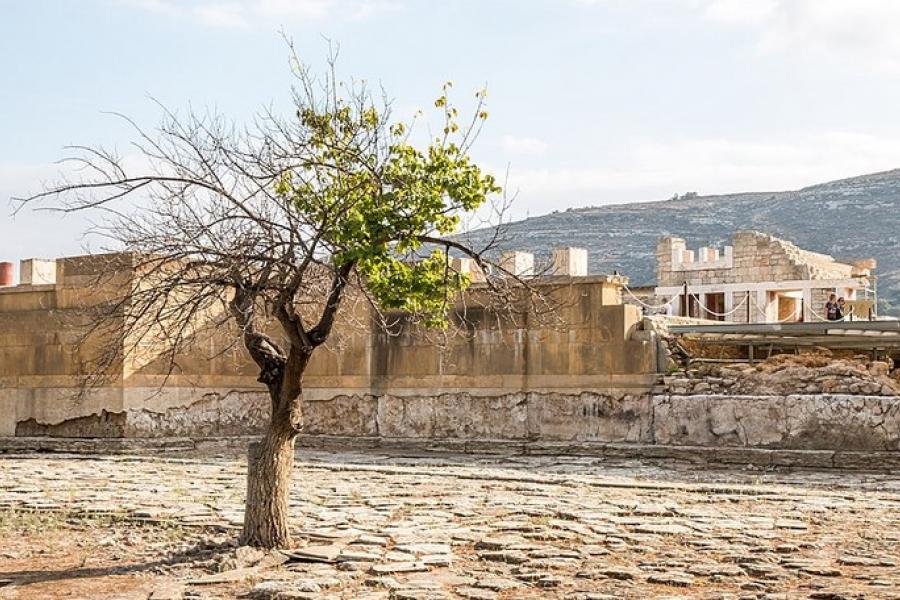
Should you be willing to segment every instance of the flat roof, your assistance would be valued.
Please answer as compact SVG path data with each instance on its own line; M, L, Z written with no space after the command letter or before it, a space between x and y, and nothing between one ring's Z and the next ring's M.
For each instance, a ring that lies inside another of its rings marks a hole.
M683 325L673 325L669 327L671 333L687 339L714 344L729 345L789 347L806 346L819 346L831 348L852 348L864 350L900 348L900 321L861 321L827 322L803 323L760 323L740 324L734 323Z

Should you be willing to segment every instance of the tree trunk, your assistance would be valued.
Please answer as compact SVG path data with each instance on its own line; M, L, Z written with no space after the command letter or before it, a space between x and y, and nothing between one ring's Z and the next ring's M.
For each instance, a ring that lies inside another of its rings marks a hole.
M276 548L289 548L292 544L288 512L291 478L294 461L294 442L297 432L288 425L273 420L264 438L259 442L252 443L248 453L248 468L247 491L244 522L241 544L271 549Z

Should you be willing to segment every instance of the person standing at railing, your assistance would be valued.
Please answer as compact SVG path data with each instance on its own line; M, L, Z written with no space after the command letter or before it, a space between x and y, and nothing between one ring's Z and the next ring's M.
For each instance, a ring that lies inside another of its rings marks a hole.
M836 296L836 294L831 294L828 301L825 305L825 316L828 321L835 321L841 319L840 310Z

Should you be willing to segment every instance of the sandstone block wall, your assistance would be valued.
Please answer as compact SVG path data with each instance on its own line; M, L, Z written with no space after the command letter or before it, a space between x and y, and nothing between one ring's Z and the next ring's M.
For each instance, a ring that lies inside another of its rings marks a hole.
M51 435L79 437L112 437L186 435L224 435L259 432L268 417L268 401L261 401L260 390L246 358L231 351L181 356L180 370L168 377L150 349L145 353L152 358L141 362L141 369L133 369L135 361L129 359L113 364L101 378L101 385L85 387L86 377L95 372L95 360L106 351L124 348L114 321L97 329L97 306L118 298L131 280L131 256L122 254L66 258L55 261L54 283L41 283L32 278L21 285L0 290L0 436ZM49 280L49 261L42 261L41 270Z
M734 234L732 246L726 246L722 254L711 248L700 248L697 253L687 250L684 239L673 237L662 238L657 245L657 286L655 293L667 301L676 295L675 311L686 311L682 288L686 284L692 297L687 300L691 316L702 318L717 318L701 307L702 303L713 303L708 309L723 315L724 320L735 322L769 322L799 320L812 321L824 319L824 304L831 292L852 300L857 292L867 287L873 261L853 265L837 262L830 256L803 250L791 243L760 232L746 231ZM719 294L724 294L724 302L720 299Z
M732 307L734 307L734 312L729 318L731 321L739 323L750 322L762 307L758 307L758 300L756 294L743 292L732 293Z
M813 279L849 279L853 272L853 266L836 262L831 256L802 250L790 242L756 231L743 231L735 234L733 238L732 266L726 269L712 261L708 268L703 268L703 261L680 263L673 262L673 254L686 246L682 238L668 237L661 239L657 248L657 285L661 287L679 286L687 281L689 285L724 284L751 282L804 280Z
M257 371L239 344L230 348L232 332L222 329L196 337L192 350L177 356L178 370L169 374L167 360L158 347L144 347L112 369L110 381L86 391L78 386L91 369L90 357L111 344L122 344L114 335L89 337L87 345L80 343L96 318L93 305L115 297L130 282L129 257L122 255L65 258L56 262L55 285L25 285L0 290L0 435L122 436L223 435L259 432L269 410L264 390L256 381ZM544 321L525 313L519 322L498 327L497 318L470 298L460 310L466 324L443 349L413 329L388 333L362 328L344 330L315 356L305 378L305 395L310 401L331 400L354 407L345 415L356 414L356 421L332 424L336 430L372 421L370 398L403 398L395 402L381 401L381 431L389 430L388 416L401 409L413 414L434 409L417 408L428 402L445 403L454 394L501 397L522 393L644 393L656 382L656 341L633 335L642 320L638 308L620 305L619 282L607 277L553 277L547 284L558 305L558 320Z

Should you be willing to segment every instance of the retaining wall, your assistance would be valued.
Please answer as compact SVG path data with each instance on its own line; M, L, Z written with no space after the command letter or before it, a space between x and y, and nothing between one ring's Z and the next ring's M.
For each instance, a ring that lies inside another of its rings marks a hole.
M672 446L880 452L900 451L900 396L815 395L765 396L726 396L626 395L618 398L594 393L567 394L531 392L482 397L463 393L413 397L381 396L343 396L305 403L305 437L310 443L333 436L374 440L403 440L580 442Z
M468 451L478 446L504 448L516 443L557 444L605 444L724 449L752 449L853 452L897 452L900 457L900 396L801 394L782 396L631 394L614 396L600 393L525 392L491 395L456 392L430 395L360 394L307 399L304 404L304 444L332 443L337 439L379 444L397 441L444 445ZM136 438L205 437L261 433L268 419L269 401L264 392L214 392L209 390L184 404L169 403L164 409L153 410L137 405L97 415L88 409L76 417L52 423L56 419L18 421L16 436Z
M133 283L132 257L114 254L59 259L55 284L18 286L0 289L0 436L119 437L209 436L257 433L267 420L268 402L258 380L258 369L244 352L238 327L220 326L218 319L199 319L185 347L172 358L169 347L150 337L136 349L119 338L122 325L112 318L97 330L97 307L115 300ZM378 326L367 302L347 299L330 341L314 354L303 380L308 400L334 399L334 405L349 404L342 396L359 399L358 430L363 433L375 425L368 397L422 397L418 404L443 401L435 393L506 398L527 391L568 395L589 389L611 395L647 393L657 381L657 342L651 333L640 331L642 315L636 307L620 305L620 277L591 276L535 278L544 291L554 318L535 314L525 300L498 313L480 299L485 289L473 285L453 311L454 334L438 345L432 335L397 316L389 332ZM514 421L494 418L495 431L485 425L468 427L480 434L503 437L518 435ZM400 409L419 414L426 410L410 400L402 407L388 401L381 411L381 431L391 435L387 411ZM437 420L422 435L458 435ZM118 349L121 360L97 363L113 349ZM566 400L546 412L565 410ZM98 384L85 389L86 379Z

